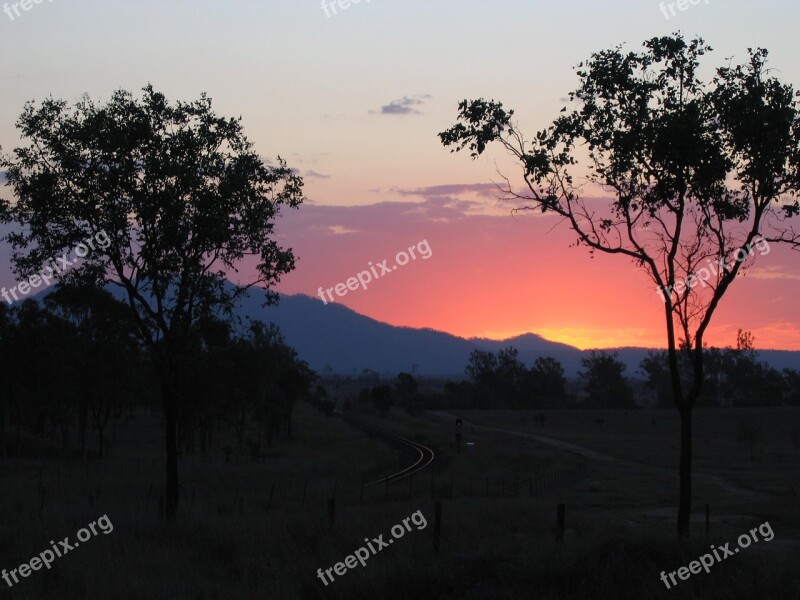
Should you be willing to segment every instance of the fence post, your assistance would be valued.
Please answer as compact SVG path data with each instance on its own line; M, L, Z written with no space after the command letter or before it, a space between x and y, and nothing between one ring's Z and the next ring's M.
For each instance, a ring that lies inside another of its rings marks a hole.
M441 520L442 506L441 501L436 501L435 504L434 534L434 551L438 554L440 547Z
M240 488L238 482L237 485L233 500L232 506L233 510L235 510L237 502L239 496L239 492Z
M327 515L330 528L332 529L334 524L335 516L335 499L330 497L327 501Z
M557 505L557 539L559 542L563 540L565 524L565 506L562 502Z

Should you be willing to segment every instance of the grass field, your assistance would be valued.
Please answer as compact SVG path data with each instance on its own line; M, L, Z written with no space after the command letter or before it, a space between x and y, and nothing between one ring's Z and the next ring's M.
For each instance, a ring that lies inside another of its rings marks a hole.
M437 453L431 470L390 486L388 501L384 486L367 487L361 500L361 483L406 465L409 454L300 403L295 416L296 437L291 444L282 439L264 463L235 458L228 464L218 446L207 461L181 457L182 511L177 523L165 524L157 514L162 485L161 420L144 413L118 429L109 459L103 461L5 460L2 471L0 567L11 570L87 524L106 514L115 527L110 535L100 535L9 589L2 581L2 597L84 599L349 598L602 598L800 598L799 460L790 433L800 422L800 410L698 410L695 421L695 515L692 540L678 543L674 534L677 499L677 415L668 410L616 411L546 411L542 427L525 411L461 411L464 446L456 453L452 413L427 414L416 418L394 411L388 418L364 417L380 426L425 443ZM668 590L658 577L698 559L711 545L729 542L767 520L776 534L772 542L763 541ZM329 569L361 546L418 510L427 518L427 528L413 531L325 587L317 577L317 568ZM744 419L759 422L766 433L751 462L749 448L736 441L737 424ZM433 552L434 500L442 501L441 548ZM556 504L566 505L564 541L556 542ZM326 519L327 499L336 500L335 521L331 528ZM585 476L564 477L580 461L588 463ZM704 503L711 504L710 536L704 534Z

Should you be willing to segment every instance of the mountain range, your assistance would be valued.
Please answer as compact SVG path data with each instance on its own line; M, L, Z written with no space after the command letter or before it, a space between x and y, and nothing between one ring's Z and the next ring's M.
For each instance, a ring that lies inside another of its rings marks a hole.
M301 294L281 295L279 304L264 307L264 291L254 289L240 301L235 313L240 318L271 322L279 327L286 341L311 368L321 374L357 375L367 368L387 377L393 377L403 371L426 377L463 378L470 354L477 349L495 353L507 347L517 348L519 360L529 367L540 356L553 357L561 363L568 378L575 378L581 368L581 360L591 352L562 343L550 341L534 333L529 333L507 339L465 338L428 328L414 328L390 325L360 314L340 304L323 304L319 299ZM786 368L800 369L800 351L759 350L760 360L779 370ZM623 347L603 349L618 352L618 358L627 365L625 376L644 379L638 365L651 348ZM50 292L49 288L33 296L40 302ZM119 288L110 285L108 290L118 297L122 297Z
M503 340L464 338L427 328L419 329L390 325L360 314L340 304L323 304L320 300L304 295L282 295L278 305L262 307L263 295L255 290L241 304L238 315L274 323L281 329L288 344L297 350L300 357L319 373L330 372L343 375L355 375L367 368L392 377L402 371L424 376L463 377L470 353L477 349L495 352L510 346L518 350L520 360L528 367L540 356L550 356L560 361L567 377L576 377L581 367L581 361L589 352L530 333ZM786 368L800 369L800 351L765 350L759 352L760 359L779 370ZM627 365L626 376L644 378L637 368L649 349L633 347L611 348L619 353L619 359Z

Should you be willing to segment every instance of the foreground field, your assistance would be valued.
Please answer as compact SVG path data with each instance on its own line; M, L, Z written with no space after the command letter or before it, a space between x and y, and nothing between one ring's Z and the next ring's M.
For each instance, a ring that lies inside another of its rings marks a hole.
M696 498L692 540L678 543L674 535L677 488L677 419L668 411L546 411L543 427L527 412L458 412L464 422L461 452L457 451L451 414L429 414L415 419L399 412L372 422L432 446L437 456L431 473L390 485L361 489L362 476L368 481L407 462L406 453L300 404L296 417L296 440L279 444L266 462L226 461L220 450L204 461L188 458L182 461L182 514L175 524L166 524L157 516L162 479L159 419L142 414L119 431L110 459L101 462L3 461L2 474L0 568L13 569L80 528L106 514L115 527L110 534L96 536L46 569L34 572L10 589L3 583L4 597L84 599L349 598L579 598L800 598L800 575L796 569L800 520L797 509L798 461L788 433L798 424L798 411L699 411L696 420ZM667 590L658 575L689 564L715 546L730 542L768 520L776 535ZM380 534L389 539L391 527L419 510L427 522L325 587L316 571L328 569ZM768 434L756 449L755 461L735 437L740 419L758 419ZM440 552L433 547L434 502L443 503ZM557 542L556 505L566 506L564 541ZM710 537L704 536L704 503L711 505ZM585 476L565 477L579 461L588 464ZM335 499L335 519L331 526L327 516L329 498ZM566 449L551 440L579 447Z

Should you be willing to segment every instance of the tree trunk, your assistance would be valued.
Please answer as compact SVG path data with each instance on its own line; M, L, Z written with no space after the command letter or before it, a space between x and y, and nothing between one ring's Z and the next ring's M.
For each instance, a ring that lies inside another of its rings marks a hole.
M62 441L62 452L66 453L69 447L69 422L62 422L60 425Z
M207 436L210 436L210 428L207 423L205 419L200 419L200 448L201 458L206 461L207 455Z
M98 427L98 459L101 460L103 459L104 451L104 428Z
M244 442L244 434L246 423L246 410L243 405L240 411L238 422L236 427L237 441L237 449L240 454L243 452Z
M165 422L166 464L165 517L169 520L176 518L179 502L178 457L178 399L174 384L172 368L166 367L162 377L162 397L164 405Z
M88 409L85 404L82 403L79 414L79 435L81 458L85 461L87 457L87 439Z
M691 471L692 457L692 407L684 407L680 412L681 418L681 446L679 476L680 486L679 507L677 527L679 537L689 537L692 493Z
M183 446L187 455L194 456L195 452L195 440L196 430L198 426L195 422L190 426L184 425L183 442Z
M6 399L4 395L0 399L0 458L7 459L8 457L6 438Z
M19 403L16 399L16 395L12 395L11 399L15 409L16 417L16 428L15 453L15 457L19 458L21 451L21 408Z

